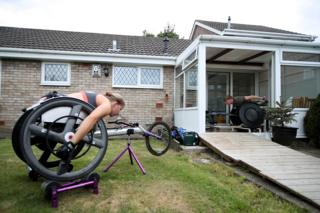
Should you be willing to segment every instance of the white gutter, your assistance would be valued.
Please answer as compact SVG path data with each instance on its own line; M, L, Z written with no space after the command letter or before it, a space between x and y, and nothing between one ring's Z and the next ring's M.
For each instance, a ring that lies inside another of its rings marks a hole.
M223 32L223 36L235 36L254 37L264 37L280 39L289 39L293 40L310 41L314 41L316 37L317 36L305 35L299 34L295 34L279 33L267 32L259 31L261 32L255 31L240 30L232 29L225 29Z
M150 64L163 65L174 65L177 57L173 56L158 56L136 55L123 54L103 53L77 52L71 51L64 51L48 50L34 49L14 48L10 48L0 47L0 57L32 59L52 60L71 61L96 62L103 62L126 63Z
M255 38L235 37L222 36L210 35L200 35L198 38L201 42L206 41L213 42L211 41L228 42L236 42L254 44L265 44L270 45L287 46L306 47L311 48L315 48L316 50L320 50L320 44L319 42L315 42L295 41L286 40L268 39Z

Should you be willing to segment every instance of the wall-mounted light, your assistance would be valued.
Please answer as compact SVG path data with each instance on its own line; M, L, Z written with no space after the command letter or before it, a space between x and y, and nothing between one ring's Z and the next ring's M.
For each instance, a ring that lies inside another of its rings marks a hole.
M103 68L103 73L106 78L107 76L108 78L109 74L111 67L107 65L106 64Z
M112 64L92 64L91 72L92 76L93 77L98 78L102 76L102 74L106 77L108 77L109 76L112 69Z
M92 77L96 77L97 78L101 77L101 74L102 68L101 64L92 64L91 73Z

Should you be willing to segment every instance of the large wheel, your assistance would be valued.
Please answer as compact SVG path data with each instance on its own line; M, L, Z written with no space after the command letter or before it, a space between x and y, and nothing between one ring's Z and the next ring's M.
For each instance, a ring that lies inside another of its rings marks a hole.
M61 171L61 165L65 162L56 155L56 150L65 143L68 142L66 138L70 133L74 133L80 125L83 120L95 109L92 106L80 100L68 97L60 97L51 99L43 103L32 111L25 120L21 129L20 146L23 156L28 165L36 172L42 176L54 181L70 181L82 178L90 173L99 165L105 154L108 142L107 131L104 123L101 119L92 130L78 143L72 156L68 171L64 172ZM45 163L40 159L44 157L47 163ZM34 138L38 138L35 144Z
M240 125L242 123L239 117L239 107L233 107L230 113L230 119L233 125Z
M260 106L254 103L245 103L240 107L239 112L239 117L243 124L247 127L253 129L260 127L263 122L265 114L264 110L260 108Z
M19 118L17 122L16 122L12 132L12 139L11 137L12 144L14 151L19 158L23 161L25 162L25 160L22 154L22 152L20 148L20 141L21 129L23 125L23 124L28 116L30 114L31 110L29 110L23 113Z
M163 122L155 122L150 126L148 130L151 134L147 133L145 133L146 146L147 146L148 151L152 154L158 156L162 155L167 152L171 144L172 140L171 130L167 124Z

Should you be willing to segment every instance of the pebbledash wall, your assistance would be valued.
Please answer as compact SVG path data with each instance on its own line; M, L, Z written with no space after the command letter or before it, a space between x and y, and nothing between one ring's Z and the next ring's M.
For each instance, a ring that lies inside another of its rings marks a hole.
M124 98L126 102L126 106L121 114L131 122L138 122L145 125L150 124L156 120L162 119L172 125L173 113L173 82L174 68L170 66L163 66L163 89L131 88L112 88L112 71L108 77L103 76L98 78L91 77L91 63L70 62L71 66L71 86L47 86L41 85L41 61L21 60L10 60L2 59L1 66L1 78L0 111L0 119L2 123L0 126L0 132L6 135L10 134L15 123L22 113L22 109L30 106L34 103L43 95L50 91L56 90L61 93L66 94L83 90L88 90L103 93L107 91L120 93ZM127 64L130 66L136 66L133 64Z

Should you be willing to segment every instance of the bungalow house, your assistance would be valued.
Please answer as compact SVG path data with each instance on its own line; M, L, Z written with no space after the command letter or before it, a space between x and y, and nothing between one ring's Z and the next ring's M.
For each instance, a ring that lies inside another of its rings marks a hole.
M76 32L0 27L0 110L1 132L10 132L23 107L30 105L42 95L49 91L56 90L63 93L68 93L81 90L91 90L99 92L114 91L123 95L128 104L122 115L131 121L147 124L157 120L163 120L169 123L202 133L206 131L206 111L223 112L229 110L223 103L223 97L229 94L235 96L253 94L267 96L272 105L277 101L302 97L315 98L320 92L320 44L314 42L316 37L262 26L228 23L195 20L189 39L170 39L169 41L156 38ZM228 122L227 115L223 121Z
M174 68L177 56L190 44L191 40L173 39L168 42L158 38L149 38L141 36L132 36L46 30L5 27L0 27L0 118L2 122L0 132L9 133L18 117L22 114L21 108L30 106L43 95L50 91L56 91L65 94L83 90L89 90L103 93L108 91L121 93L126 101L126 107L122 115L130 121L145 124L151 123L155 120L163 120L172 124L173 110L173 94Z

